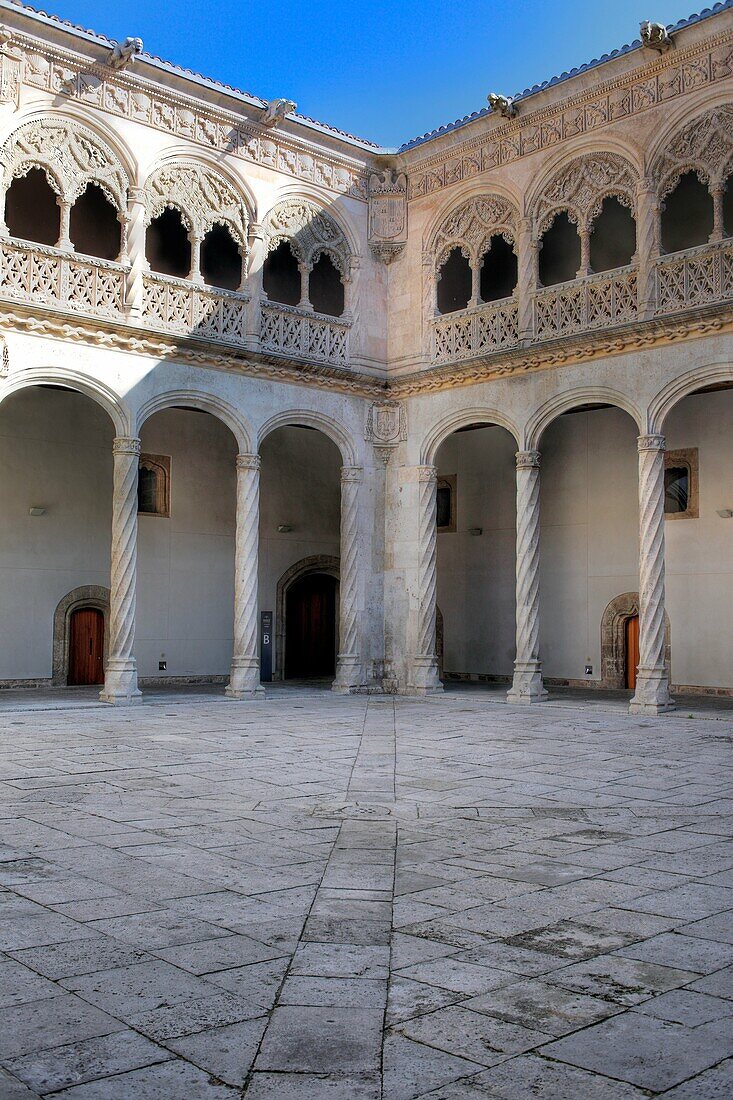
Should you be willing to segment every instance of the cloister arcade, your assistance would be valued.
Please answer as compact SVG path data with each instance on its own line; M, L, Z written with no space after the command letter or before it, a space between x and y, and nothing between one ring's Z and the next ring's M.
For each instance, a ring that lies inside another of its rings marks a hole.
M636 711L664 712L674 689L733 695L733 633L726 611L733 593L731 466L733 250L733 65L712 31L733 13L706 18L680 33L706 60L706 81L695 85L680 51L653 58L643 48L603 60L618 86L571 74L523 96L516 116L486 112L390 153L297 115L266 125L256 102L170 69L178 99L144 57L123 75L76 57L75 92L49 45L31 34L22 10L8 15L11 45L0 49L0 92L7 91L0 140L0 514L11 518L0 533L0 629L17 642L0 654L0 686L60 684L94 675L107 702L135 702L142 684L213 680L236 699L259 695L264 611L269 617L273 678L320 677L342 692L379 689L423 695L457 679L506 684L512 703L539 703L558 684L629 691ZM83 621L91 646L80 673L75 639ZM71 27L65 66L77 47Z

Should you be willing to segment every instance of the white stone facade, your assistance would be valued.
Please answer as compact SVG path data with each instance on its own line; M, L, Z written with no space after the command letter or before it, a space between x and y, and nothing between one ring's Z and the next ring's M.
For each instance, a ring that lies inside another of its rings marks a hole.
M733 521L732 445L733 201L733 12L729 6L670 30L674 48L659 53L640 45L404 147L395 154L135 52L133 62L114 53L113 43L17 5L3 2L0 47L0 337L0 582L0 684L46 683L54 674L58 610L79 589L107 591L104 700L134 703L140 679L222 679L235 700L259 695L259 611L274 612L275 674L284 674L284 601L289 580L326 562L338 585L336 690L440 691L440 674L505 679L513 701L542 702L544 679L604 685L604 611L624 594L641 615L634 710L667 710L673 686L733 693ZM665 519L665 443L700 460L698 514ZM140 451L170 458L170 516L137 516L137 471ZM42 176L52 198L53 244L18 236L19 193ZM624 264L605 264L602 219L612 207L616 218L633 218L635 243ZM509 292L483 300L488 251L498 238L513 256L517 277ZM112 209L120 248L103 259L102 230L79 223L90 185ZM169 214L179 220L185 269L163 271L153 250L155 235ZM578 250L570 278L548 280L551 234L563 222ZM439 475L456 475L456 531L438 532L436 490ZM685 183L703 190L701 223L674 225L675 201ZM456 308L437 310L449 292L448 262L465 272L465 295ZM219 284L212 242L227 234L231 273ZM284 245L291 263L287 293L276 266ZM683 249L669 246L696 228L705 238Z

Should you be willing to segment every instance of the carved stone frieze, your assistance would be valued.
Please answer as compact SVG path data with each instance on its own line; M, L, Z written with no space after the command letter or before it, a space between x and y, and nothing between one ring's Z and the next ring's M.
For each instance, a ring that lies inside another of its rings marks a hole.
M557 105L522 114L521 120L508 121L486 133L468 138L456 148L436 154L427 146L426 157L409 170L409 200L415 199L477 176L486 171L592 132L610 123L635 116L682 96L716 84L730 77L733 72L733 34L726 32L713 40L658 55L645 66L571 96Z
M214 170L193 161L176 160L158 168L148 180L145 189L148 222L158 216L166 207L173 206L179 210L188 229L201 240L215 223L227 226L244 253L247 249L248 217L244 201L226 179Z
M536 231L540 235L546 230L557 212L566 211L571 220L579 225L589 225L598 214L604 198L612 194L633 210L635 206L635 195L638 183L638 175L626 159L614 153L600 152L578 158L562 168L543 189L535 204Z
M388 168L381 172L371 174L369 184L369 240L371 251L379 262L389 263L401 253L407 242L407 176L392 168Z
M490 238L494 235L502 235L511 243L515 241L519 220L519 212L508 199L495 195L476 196L463 203L450 213L440 225L433 237L433 253L438 266L453 247L461 247L468 260L478 260L489 246Z
M662 199L673 190L680 176L689 170L693 170L712 187L723 184L733 165L733 106L726 104L714 108L686 124L672 139L654 165L653 175L659 189L659 194Z
M91 182L98 184L113 204L121 211L125 210L128 181L124 168L115 153L87 128L72 120L50 116L26 123L11 134L0 153L4 172L4 187L13 177L25 175L32 167L39 167L46 173L49 183L61 198L73 203Z
M297 259L310 268L323 253L328 254L344 279L349 279L351 271L351 251L343 231L334 219L313 202L304 198L291 198L280 203L271 210L263 222L267 251L272 251L283 241L288 241Z
M154 85L137 71L115 71L106 63L90 64L89 60L24 33L14 33L14 42L22 50L17 80L28 87L68 96L81 105L134 121L199 144L207 149L255 163L361 200L367 200L367 173L363 166L337 154L315 153L293 136L276 134L254 121L243 119L241 113L215 106L203 105L192 96L185 96Z

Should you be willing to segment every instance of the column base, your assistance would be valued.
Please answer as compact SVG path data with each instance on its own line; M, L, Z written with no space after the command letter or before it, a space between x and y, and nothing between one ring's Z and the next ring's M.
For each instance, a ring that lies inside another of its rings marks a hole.
M538 662L515 662L515 668L512 686L507 693L507 702L513 705L531 705L543 702L548 698L548 694L543 684L541 667Z
M358 655L344 654L339 654L337 658L337 666L335 678L331 688L332 692L340 694L351 694L358 691L362 683L361 661Z
M265 691L260 682L260 662L256 658L233 660L230 672L230 680L225 689L225 694L228 698L239 700L265 697Z
M136 664L134 660L120 659L110 659L106 668L104 685L98 696L101 701L111 705L122 706L138 704L142 702L142 694L138 687Z
M442 693L444 689L439 677L437 659L436 655L417 655L412 659L406 694L420 696Z
M629 714L659 714L675 710L676 706L669 693L669 682L666 669L650 669L646 670L639 668L637 672L637 681L635 693L629 705Z

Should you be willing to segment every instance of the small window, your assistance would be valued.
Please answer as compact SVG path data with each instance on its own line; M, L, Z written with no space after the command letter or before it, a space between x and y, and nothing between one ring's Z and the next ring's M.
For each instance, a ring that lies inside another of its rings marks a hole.
M440 314L445 314L466 308L471 298L472 290L472 274L470 264L460 248L456 247L452 249L439 271L439 279L437 285L437 309Z
M117 260L120 252L121 236L121 228L116 209L98 185L90 183L74 204L70 213L70 237L77 252L110 261Z
M146 237L146 257L153 271L159 273L184 279L189 277L191 266L191 245L179 211L173 208L166 208L159 216L153 219L148 227Z
M511 244L502 235L494 235L490 241L489 248L482 258L480 277L480 296L482 301L486 303L503 299L514 294L517 283L517 257Z
M276 248L270 251L265 259L263 267L263 286L269 300L273 302L289 305L297 306L301 299L301 276L298 261L292 251L290 244L286 241L281 241Z
M240 287L242 279L242 258L239 247L226 226L216 223L202 240L200 264L205 284L237 292Z
M664 511L666 519L698 518L699 513L698 502L698 452L695 447L682 450L668 451L665 455L664 491Z
M309 276L309 299L315 311L324 314L338 317L343 314L345 303L344 287L341 275L328 254L323 253L314 264Z
M604 200L599 214L593 223L590 239L590 264L592 272L602 272L622 267L631 263L636 247L636 227L632 212L616 196L608 196Z
M170 456L142 454L140 458L138 477L138 513L166 517L170 517Z
M25 175L14 178L7 191L5 217L9 234L14 237L51 246L57 246L60 233L60 209L57 202L57 197L50 185L44 171L38 168L32 168Z
M567 212L563 211L555 215L552 223L542 237L539 255L539 281L542 286L546 287L575 279L580 268L581 252L581 244L576 225L570 219Z
M456 475L445 475L438 478L437 485L437 531L442 532L456 532Z
M662 247L665 253L674 253L707 243L713 229L714 215L712 197L707 187L692 170L682 175L674 189L664 200L661 216L661 237Z

